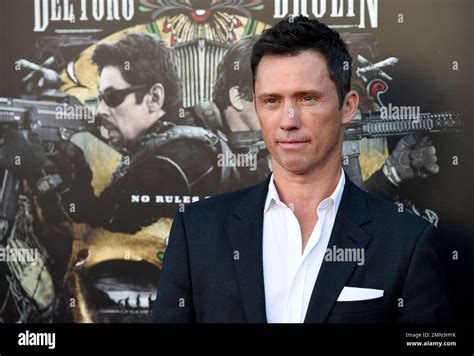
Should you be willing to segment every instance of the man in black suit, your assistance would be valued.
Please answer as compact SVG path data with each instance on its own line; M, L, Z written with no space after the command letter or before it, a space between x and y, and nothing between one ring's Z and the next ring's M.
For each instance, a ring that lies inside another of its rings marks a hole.
M176 214L171 231L152 317L153 322L302 322L323 323L442 322L451 320L434 227L421 218L404 212L398 207L361 191L347 177L340 166L344 127L355 115L359 99L357 93L350 89L352 60L346 46L337 33L319 22L301 16L282 21L263 33L253 48L251 62L254 84L254 103L265 142L272 156L272 174L262 183L240 191L223 194L187 206L185 212Z

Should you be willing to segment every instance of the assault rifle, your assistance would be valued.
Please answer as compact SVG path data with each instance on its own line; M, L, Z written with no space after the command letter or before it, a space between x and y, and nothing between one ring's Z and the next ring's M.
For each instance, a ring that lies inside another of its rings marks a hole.
M67 141L75 133L83 131L90 131L97 135L97 128L94 124L94 117L90 110L73 97L64 95L61 101L53 102L0 97L0 135L6 130L13 129L20 130L26 138L29 131L36 133L43 144L47 155L51 155L55 153L60 142ZM6 169L3 175L2 187L0 194L0 218L9 221L15 219L19 186L19 179ZM54 184L51 176L47 176L45 183Z
M345 132L345 140L359 140L363 138L371 138L395 136L402 136L417 133L429 134L449 131L454 132L461 132L463 127L462 114L450 112L430 113L422 113L414 115L403 114L395 118L388 118L380 112L372 112L367 114L359 113L354 118L346 127Z

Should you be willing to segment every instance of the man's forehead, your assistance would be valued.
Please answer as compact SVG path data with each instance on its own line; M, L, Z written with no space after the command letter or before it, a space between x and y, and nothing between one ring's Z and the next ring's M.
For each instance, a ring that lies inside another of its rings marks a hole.
M328 69L326 57L321 53L317 51L310 49L302 50L293 54L266 54L262 57L260 62L257 69L259 69L261 65L268 66L286 66L289 64L293 65L299 63L313 64L317 68ZM307 68L300 66L293 66L297 69L300 68L308 70L311 70L315 68Z
M331 81L326 61L323 55L316 51L308 50L292 56L288 55L265 55L262 59L258 66L256 75L255 88L258 92L291 91L303 91L308 90L323 91L327 85L331 86Z
M122 74L118 68L114 66L105 66L102 70L100 74L99 86L99 90L103 92L105 90L110 88L117 89L122 89L128 87L129 85L124 79Z
M329 72L326 60L322 54L314 51L306 51L298 53L298 55L264 55L258 66L256 76L256 80L262 79L262 75L271 75L272 79L285 79L286 76L290 80L292 76L298 76L306 78L310 78L316 76L320 77L329 76Z

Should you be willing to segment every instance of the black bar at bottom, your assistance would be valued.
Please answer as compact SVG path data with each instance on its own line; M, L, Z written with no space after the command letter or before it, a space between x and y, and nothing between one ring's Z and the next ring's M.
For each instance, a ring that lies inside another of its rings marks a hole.
M73 355L156 354L181 351L185 348L208 351L217 350L222 354L238 351L253 355L255 348L262 348L267 352L289 350L296 354L303 350L312 355L335 355L345 351L350 355L398 355L431 355L474 355L474 329L472 325L276 325L208 325L106 324L0 324L0 356L38 354Z

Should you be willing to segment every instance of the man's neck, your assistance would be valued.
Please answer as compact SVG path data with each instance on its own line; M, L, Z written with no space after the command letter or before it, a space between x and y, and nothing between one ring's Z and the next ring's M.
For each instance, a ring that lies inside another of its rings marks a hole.
M314 207L314 211L321 201L331 195L338 183L341 173L341 169L340 161L335 164L327 165L323 168L315 169L306 174L293 173L285 170L273 161L273 179L280 198L285 204L291 207Z
M128 151L133 151L139 148L141 141L142 143L145 139L146 141L146 136L156 131L160 128L163 121L162 117L163 117L165 113L166 112L163 111L159 112L157 116L150 120L150 124L140 133L135 140L131 141L125 146L125 150Z
M286 170L273 160L273 175L274 183L280 198L293 212L298 221L301 230L302 248L302 254L309 240L314 227L318 220L318 216L316 210L322 200L328 197L333 193L337 186L341 175L341 167L340 160L328 159L326 164L316 168L305 174L297 174Z

